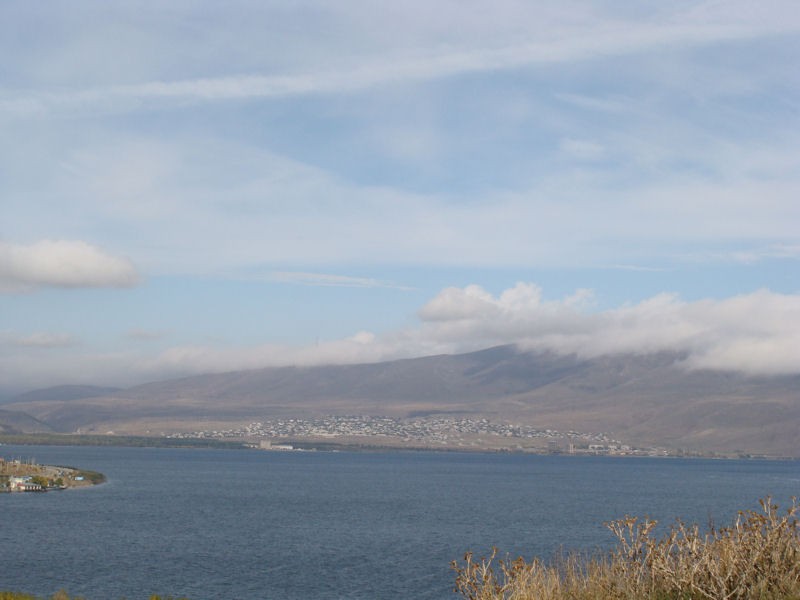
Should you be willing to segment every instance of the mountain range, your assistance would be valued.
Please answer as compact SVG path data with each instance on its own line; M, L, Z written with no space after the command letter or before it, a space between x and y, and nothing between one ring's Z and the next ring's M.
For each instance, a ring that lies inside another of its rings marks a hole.
M562 431L605 432L626 443L701 451L738 452L800 456L800 376L753 376L735 372L686 369L681 355L669 353L606 356L594 358L522 351L512 346L502 346L465 354L433 356L369 364L299 367L282 367L193 376L120 389L89 386L63 386L30 392L9 400L0 413L0 427L18 431L101 432L112 431L131 433L193 429L204 423L233 424L265 419L355 414L404 418L425 415L465 416L525 424Z

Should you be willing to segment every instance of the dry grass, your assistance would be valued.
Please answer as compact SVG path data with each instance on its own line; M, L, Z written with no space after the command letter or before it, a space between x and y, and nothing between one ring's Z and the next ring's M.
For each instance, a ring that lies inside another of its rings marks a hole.
M573 556L554 564L546 564L537 558L531 561L498 559L496 548L488 559L475 560L469 552L462 563L454 562L456 591L469 600L674 600L755 600L800 599L800 535L797 518L800 508L795 499L783 515L769 497L760 501L761 511L740 511L730 526L702 533L697 525L687 525L679 521L661 538L654 536L655 521L629 517L606 524L618 540L612 552L597 558L585 559Z

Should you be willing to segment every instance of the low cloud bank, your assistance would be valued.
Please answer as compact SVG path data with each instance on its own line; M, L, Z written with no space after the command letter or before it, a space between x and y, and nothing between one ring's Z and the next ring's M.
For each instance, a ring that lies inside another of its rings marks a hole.
M194 345L169 348L152 357L139 349L110 354L76 353L65 338L42 333L26 338L16 337L11 345L10 332L0 337L0 351L5 344L8 350L0 363L0 379L18 390L64 383L89 383L127 386L148 381L195 374L277 366L302 366L365 363L446 353L468 352L502 344L516 344L522 349L592 357L624 353L645 354L666 351L680 353L683 367L743 372L752 375L800 375L800 294L781 294L764 290L720 300L683 301L676 294L660 294L638 303L598 312L593 305L591 291L582 290L559 300L545 300L541 289L531 283L520 283L496 296L477 285L442 290L419 310L419 325L380 336L363 330L348 338L301 346L266 344L251 346Z
M269 344L244 348L221 348L201 346L171 348L142 366L149 371L167 370L172 373L218 371L271 366L342 364L380 361L436 354L466 352L503 344L516 344L522 349L592 357L612 354L674 352L686 357L682 364L687 368L705 368L766 375L800 374L800 294L790 295L763 290L722 300L682 301L676 294L660 294L642 302L604 311L594 311L591 291L582 289L560 300L544 300L541 288L529 283L520 283L496 296L477 285L442 290L419 310L420 326L381 335L363 331L345 339L321 342L312 346L292 346Z
M426 337L451 343L455 346L480 339L485 345L516 343L523 348L592 357L610 354L629 353L644 354L665 351L687 354L686 367L742 371L753 374L777 374L800 373L800 295L786 295L764 290L720 300L683 301L675 294L660 294L642 302L600 312L591 311L591 293L585 290L558 301L544 301L540 289L533 284L520 283L495 297L478 286L445 289L419 311Z
M0 242L0 292L22 292L44 287L76 288L89 287L130 287L136 285L139 280L138 274L131 262L126 259L112 256L100 249L83 241L55 240L45 240L29 245L20 245Z

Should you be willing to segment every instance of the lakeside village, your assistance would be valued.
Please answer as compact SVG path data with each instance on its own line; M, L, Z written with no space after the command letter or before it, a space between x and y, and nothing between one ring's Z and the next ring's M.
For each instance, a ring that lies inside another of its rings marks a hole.
M327 416L313 419L289 418L254 422L242 427L222 430L205 430L168 434L168 438L187 439L254 439L254 446L268 450L294 450L313 442L335 444L413 448L463 450L490 450L539 453L645 456L665 456L670 453L662 448L637 448L614 439L603 433L590 434L572 430L564 432L548 429L538 429L525 425L492 422L486 419L435 417L405 419L367 416Z
M70 467L43 465L37 464L34 459L23 460L18 458L9 460L0 457L0 493L33 492L43 492L88 486L103 482L105 478L102 474L91 471L84 471Z

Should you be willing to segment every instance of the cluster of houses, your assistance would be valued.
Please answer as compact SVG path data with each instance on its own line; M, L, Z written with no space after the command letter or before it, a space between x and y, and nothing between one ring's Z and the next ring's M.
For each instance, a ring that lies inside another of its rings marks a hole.
M20 477L9 477L7 485L7 490L10 492L43 492L48 490L38 483L33 482L31 476L22 476Z
M18 459L7 461L0 456L0 492L44 492L54 489L64 489L65 480L68 476L68 469L59 467L50 467L36 464L33 460L25 461ZM72 477L73 480L78 480L78 477Z

